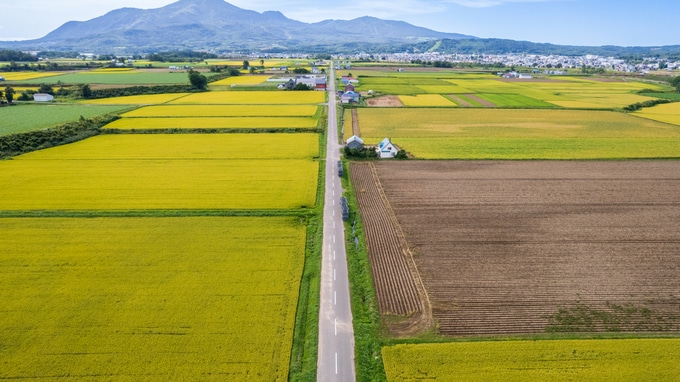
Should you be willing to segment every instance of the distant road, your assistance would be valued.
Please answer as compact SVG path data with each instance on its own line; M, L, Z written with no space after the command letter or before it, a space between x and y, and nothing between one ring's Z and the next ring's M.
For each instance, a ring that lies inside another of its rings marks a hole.
M324 219L321 284L321 296L319 320L319 334L317 382L330 382L337 381L352 382L356 381L354 362L354 341L348 277L343 225L340 201L343 191L337 169L337 163L340 159L340 146L338 142L335 79L334 65L331 61L328 83L329 100L328 109L327 153L326 162Z

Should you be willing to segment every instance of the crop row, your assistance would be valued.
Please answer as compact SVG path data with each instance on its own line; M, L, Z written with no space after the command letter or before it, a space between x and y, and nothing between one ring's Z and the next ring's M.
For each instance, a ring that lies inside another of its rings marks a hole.
M398 232L398 224L391 212L391 208L383 197L375 179L370 164L352 163L351 172L352 181L360 207L367 243L368 250L380 312L386 315L409 315L421 311L421 304L414 278L409 268L404 242L400 238Z

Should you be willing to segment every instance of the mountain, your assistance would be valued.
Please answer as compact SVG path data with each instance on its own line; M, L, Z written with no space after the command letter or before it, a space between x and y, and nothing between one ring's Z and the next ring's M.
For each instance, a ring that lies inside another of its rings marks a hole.
M438 39L457 39L474 37L451 33L442 33L398 21L383 20L371 17L363 17L352 20L328 20L316 23L305 23L287 18L280 12L269 11L261 13L236 7L222 0L181 0L161 8L153 9L122 8L85 22L70 21L40 39L8 43L0 42L0 47L29 50L48 50L108 53L138 53L184 49L224 51L335 51L339 47L375 47L386 48Z

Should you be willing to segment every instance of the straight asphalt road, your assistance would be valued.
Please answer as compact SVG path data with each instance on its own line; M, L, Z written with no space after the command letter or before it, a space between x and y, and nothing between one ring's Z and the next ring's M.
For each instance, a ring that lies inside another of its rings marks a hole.
M340 159L340 148L338 137L335 80L335 72L331 61L328 83L329 99L328 112L327 151L326 163L323 241L321 278L321 299L320 303L317 381L328 382L338 381L351 382L356 381L354 362L354 341L344 234L344 228L340 203L343 191L338 172L337 164Z

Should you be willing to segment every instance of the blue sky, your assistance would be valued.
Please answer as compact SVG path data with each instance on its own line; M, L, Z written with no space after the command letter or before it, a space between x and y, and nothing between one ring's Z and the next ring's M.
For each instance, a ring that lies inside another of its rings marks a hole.
M328 19L350 19L367 15L387 19L407 21L412 24L444 32L454 32L486 38L502 38L559 44L596 46L603 45L638 46L680 45L680 35L677 28L677 16L680 12L680 0L635 1L631 0L374 0L370 1L290 0L285 2L270 0L230 0L233 5L257 11L278 10L290 18L306 22L316 22ZM84 21L121 7L157 8L171 3L175 0L5 0L0 10L0 40L8 40L40 38L64 23L73 20Z

